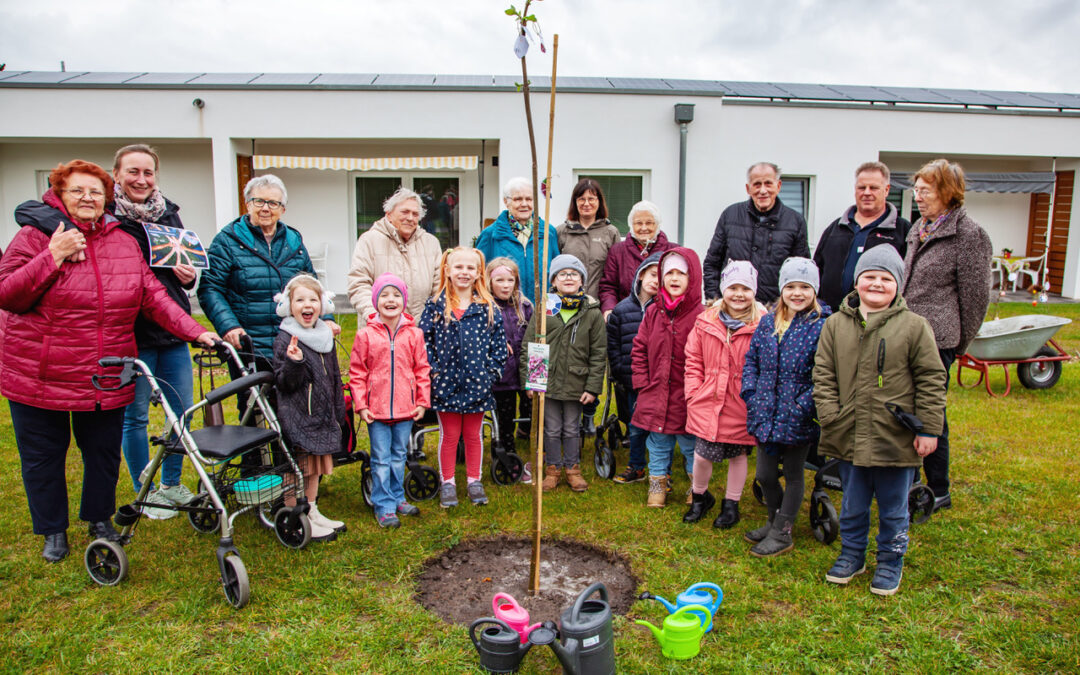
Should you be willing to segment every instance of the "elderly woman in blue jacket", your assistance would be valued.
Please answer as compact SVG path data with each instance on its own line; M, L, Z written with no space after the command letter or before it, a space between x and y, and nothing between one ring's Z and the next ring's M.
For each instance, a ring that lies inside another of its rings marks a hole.
M506 207L492 224L483 230L476 241L476 248L482 252L487 260L502 256L512 259L517 265L520 271L522 290L536 307L534 267L535 251L542 245L537 242L537 233L532 226L531 220L534 209L532 185L526 178L516 177L507 181L502 190L502 198ZM559 253L557 234L554 227L546 224L548 263ZM540 229L545 227L543 220L537 217Z
M306 272L314 276L315 272L300 232L280 221L288 200L285 184L276 176L268 174L251 179L243 189L247 214L233 221L216 235L208 251L210 267L203 273L197 294L201 307L223 338L239 350L241 336L248 335L254 346L254 359L258 370L272 371L273 345L281 320L277 314L275 297L296 274ZM330 314L323 317L337 336L341 329ZM234 378L240 375L235 364L229 363L230 373Z

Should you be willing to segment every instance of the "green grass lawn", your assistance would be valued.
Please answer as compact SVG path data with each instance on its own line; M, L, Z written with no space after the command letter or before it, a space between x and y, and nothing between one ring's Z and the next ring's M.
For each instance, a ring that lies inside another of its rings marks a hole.
M901 591L890 599L870 595L868 574L846 587L832 587L822 577L840 549L813 540L803 507L793 553L769 561L751 558L741 532L762 523L765 514L747 489L742 504L743 522L723 533L706 522L683 525L681 498L664 510L645 509L646 483L623 486L595 479L587 468L591 489L579 496L563 488L545 497L545 535L576 539L613 549L628 557L643 588L670 597L694 581L714 581L723 587L725 600L699 657L689 662L666 661L650 633L632 624L634 617L660 622L664 613L657 603L641 602L615 621L616 655L621 672L984 671L1073 672L1080 670L1080 598L1076 586L1080 565L1080 423L1080 366L1069 362L1056 388L1033 392L1016 385L1008 398L990 398L981 387L964 391L951 383L949 398L954 508L914 528ZM237 520L236 541L251 578L251 604L238 612L224 602L214 556L217 537L197 534L183 518L142 522L127 550L131 572L118 587L96 587L82 567L86 528L77 518L81 465L77 451L69 455L72 557L53 566L40 559L41 538L32 534L7 406L0 408L0 574L1 670L13 672L290 672L455 673L476 671L478 661L463 627L445 624L415 603L415 576L426 559L468 537L530 533L531 488L489 486L490 506L441 511L433 501L421 503L422 515L396 531L380 531L361 497L359 465L343 467L324 483L320 504L328 515L346 520L350 529L335 542L298 551L287 550L248 516ZM991 314L1053 313L1075 320L1057 334L1070 353L1080 348L1080 305L992 306ZM525 659L522 673L561 672L552 652L535 648ZM125 467L118 486L118 504L133 498ZM674 495L686 493L687 479L677 474ZM349 345L356 321L348 316L345 340ZM712 487L722 486L724 469L719 467ZM187 467L184 480L194 486L194 472Z

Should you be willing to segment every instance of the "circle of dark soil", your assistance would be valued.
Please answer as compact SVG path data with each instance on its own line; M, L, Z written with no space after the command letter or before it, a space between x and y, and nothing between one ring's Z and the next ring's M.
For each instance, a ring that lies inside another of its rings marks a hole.
M428 560L419 576L418 603L447 622L467 625L477 618L493 616L492 599L498 591L512 595L529 613L531 622L558 621L563 610L571 606L580 593L595 582L604 582L613 613L624 614L636 599L635 592L638 582L625 558L613 552L571 540L542 540L541 555L540 589L535 597L527 594L533 545L528 538L502 537L467 540Z

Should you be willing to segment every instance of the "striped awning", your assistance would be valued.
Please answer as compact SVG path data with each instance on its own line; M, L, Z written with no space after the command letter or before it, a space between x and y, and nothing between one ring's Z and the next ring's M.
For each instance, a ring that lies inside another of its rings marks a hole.
M456 169L473 170L477 168L478 156L407 157L373 158L254 155L252 159L254 170L262 170L276 168L359 171Z

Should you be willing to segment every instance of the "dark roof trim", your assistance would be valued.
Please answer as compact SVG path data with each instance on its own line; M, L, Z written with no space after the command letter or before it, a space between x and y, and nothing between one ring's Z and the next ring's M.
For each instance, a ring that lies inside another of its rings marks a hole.
M874 86L672 79L665 78L567 77L558 78L557 87L561 92L730 97L766 103L873 104L893 106L929 105L992 110L1032 109L1066 111L1080 110L1080 94ZM516 91L519 77L496 75L386 74L328 73L203 73L3 71L0 75L0 88L29 87L55 87L181 89L264 89L468 91ZM537 77L529 81L536 92L550 91L550 77Z
M1014 172L1010 173L965 173L965 190L969 192L1014 193L1052 193L1057 176L1052 172ZM890 179L890 186L902 189L911 189L913 185L912 177L914 173L892 172Z

